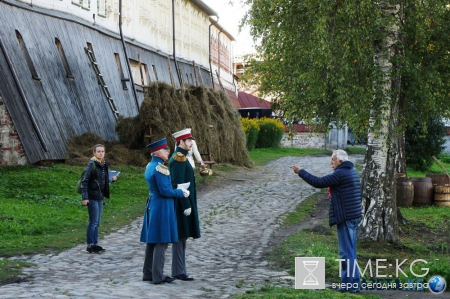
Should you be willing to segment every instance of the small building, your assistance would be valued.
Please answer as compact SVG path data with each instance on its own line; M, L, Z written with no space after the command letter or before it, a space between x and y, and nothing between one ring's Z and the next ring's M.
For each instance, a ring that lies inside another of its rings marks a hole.
M272 117L272 111L270 102L266 100L260 99L254 95L243 92L238 92L238 98L240 106L238 110L241 116L241 117L256 118L268 117Z

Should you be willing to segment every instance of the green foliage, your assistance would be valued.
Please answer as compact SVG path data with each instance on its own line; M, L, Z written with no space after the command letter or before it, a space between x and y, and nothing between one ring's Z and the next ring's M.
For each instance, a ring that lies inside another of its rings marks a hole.
M450 84L450 62L447 51L450 47L450 11L447 7L448 2L443 0L429 1L414 0L403 3L398 14L387 12L393 7L382 2L369 0L351 1L307 0L303 1L268 0L244 0L249 9L242 23L250 27L251 34L258 43L256 56L248 56L245 80L258 86L262 96L269 95L274 99L273 108L282 110L289 119L298 118L312 124L312 120L328 125L332 120L347 123L357 132L365 132L371 112L375 109L378 113L372 114L376 125L380 126L383 115L382 109L398 103L401 112L397 114L401 123L397 130L404 131L404 125L410 125L417 119L413 107L423 112L426 120L431 115L447 116L450 103L448 95ZM385 47L388 37L393 36L388 30L394 27L401 39L394 40L391 48ZM375 64L373 59L382 56L388 60L385 65ZM390 68L389 78L381 77L386 67ZM390 80L392 88L385 89L386 79Z
M408 127L405 136L406 162L408 166L415 170L424 171L428 170L430 168L434 161L432 157L437 156L442 152L443 148L445 132L445 128L443 123L439 117L434 116L429 118L425 126L421 126L421 122L416 122L414 126Z
M254 150L256 142L258 138L259 128L259 124L257 120L255 119L245 118L241 118L241 122L242 128L246 136L246 146L248 151L250 151Z
M257 139L255 146L257 148L277 148L280 146L280 142L283 136L284 130L284 126L282 122L278 119L266 118L262 118L257 120L259 127L259 131Z

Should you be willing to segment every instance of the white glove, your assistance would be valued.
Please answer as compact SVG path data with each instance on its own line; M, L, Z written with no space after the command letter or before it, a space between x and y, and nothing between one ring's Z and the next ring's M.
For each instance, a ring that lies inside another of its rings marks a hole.
M182 189L184 197L189 197L190 193L189 190L185 189Z
M189 209L184 210L184 214L185 216L189 216L191 213L191 208L187 208Z

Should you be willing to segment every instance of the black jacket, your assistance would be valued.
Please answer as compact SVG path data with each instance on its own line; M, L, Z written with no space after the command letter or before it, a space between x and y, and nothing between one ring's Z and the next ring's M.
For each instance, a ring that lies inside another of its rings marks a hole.
M101 200L104 198L109 198L110 195L109 190L109 175L108 173L109 163L105 161L103 165L99 162L93 158L91 158L88 165L84 176L81 183L82 195L82 199L97 200ZM93 163L95 163L95 168L94 170Z

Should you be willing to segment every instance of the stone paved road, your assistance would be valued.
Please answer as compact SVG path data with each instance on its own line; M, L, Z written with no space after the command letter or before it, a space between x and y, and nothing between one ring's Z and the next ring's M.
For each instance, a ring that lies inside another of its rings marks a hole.
M302 157L289 157L280 159L254 171L240 174L226 180L227 184L213 191L200 193L198 199L201 224L202 238L195 240L189 239L187 245L187 265L189 273L195 277L195 281L191 282L176 281L172 284L154 285L142 281L142 268L145 244L139 242L142 217L127 226L101 240L101 245L108 250L101 254L86 254L84 244L63 252L57 255L39 255L16 258L34 263L38 266L24 270L33 278L25 282L0 286L0 298L162 298L226 298L233 293L242 293L248 288L259 287L268 283L275 284L292 285L294 279L286 273L268 270L262 255L274 231L280 226L280 216L291 210L304 199L316 191L297 177L286 165L295 164L300 165L316 174L323 175L330 172L329 156ZM167 252L165 272L170 275L170 246Z

